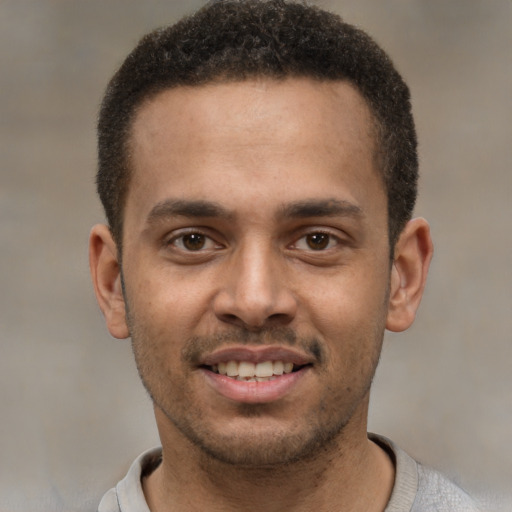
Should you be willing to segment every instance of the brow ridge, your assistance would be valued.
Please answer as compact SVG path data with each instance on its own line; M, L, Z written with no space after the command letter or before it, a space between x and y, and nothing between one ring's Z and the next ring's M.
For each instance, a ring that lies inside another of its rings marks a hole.
M219 204L215 202L204 200L165 199L154 206L148 215L147 220L147 224L152 224L162 219L179 216L183 217L196 218L216 217L228 219L233 219L233 213L228 210Z
M203 218L221 218L229 220L234 220L235 214L218 203L206 200L165 199L154 206L147 217L147 223L151 225L161 220L172 217ZM282 205L277 212L276 218L299 218L343 216L350 217L362 217L362 211L359 206L349 201L330 198L328 199L309 199Z
M279 211L279 217L290 218L325 217L343 216L352 217L361 217L363 213L362 209L357 205L349 201L330 198L328 199L312 199L300 201L285 205Z

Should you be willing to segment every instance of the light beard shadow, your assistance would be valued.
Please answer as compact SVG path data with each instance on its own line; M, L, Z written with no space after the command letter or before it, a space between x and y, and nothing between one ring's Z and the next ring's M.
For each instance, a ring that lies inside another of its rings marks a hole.
M205 336L195 336L190 338L185 344L181 352L181 358L183 362L194 365L198 365L205 355L213 352L224 345L234 344L243 345L258 345L260 346L277 344L292 347L297 347L313 358L316 363L322 363L325 359L325 350L318 339L315 337L298 337L294 330L288 327L266 327L256 331L252 331L242 328L237 328L226 332Z

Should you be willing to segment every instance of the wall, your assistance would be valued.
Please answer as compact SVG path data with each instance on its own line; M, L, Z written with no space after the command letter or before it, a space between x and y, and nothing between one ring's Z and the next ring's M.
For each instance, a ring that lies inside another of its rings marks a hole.
M87 240L90 226L103 218L94 190L95 154L94 125L101 94L114 69L143 33L198 6L200 2L93 0L5 0L1 3L0 32L0 340L1 346L0 369L0 511L93 511L101 495L122 476L135 455L158 442L150 405L134 370L129 343L110 339L92 294L87 265ZM512 295L511 106L512 74L510 53L512 4L507 0L451 0L325 1L321 4L370 32L389 53L411 87L421 147L421 192L417 213L430 219L437 249L428 287L416 324L406 333L387 337L372 399L370 429L392 437L420 460L440 468L488 501L509 493L512 476L512 449L507 441L512 428L512 324Z

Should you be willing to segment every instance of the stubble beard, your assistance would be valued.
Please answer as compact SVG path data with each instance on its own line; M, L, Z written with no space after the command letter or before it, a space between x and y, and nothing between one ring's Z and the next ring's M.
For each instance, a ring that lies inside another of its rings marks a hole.
M346 428L359 406L364 403L364 423L366 419L370 389L380 357L385 329L376 324L373 336L374 350L370 357L367 380L350 407L345 409L343 413L330 410L326 400L322 399L309 418L308 429L291 433L288 428L261 434L222 436L208 432L201 408L195 408L195 418L188 413L194 407L187 399L187 382L178 383L178 395L173 389L172 396L181 396L174 405L167 400L171 395L165 384L172 381L170 373L164 366L156 367L163 362L157 358L151 358L151 341L132 314L130 309L123 276L121 272L121 279L128 325L137 369L142 382L156 409L160 410L182 436L208 458L229 465L256 469L277 468L300 462L306 462L325 454L334 445L340 446ZM181 359L193 363L205 349L212 350L218 345L231 339L239 343L251 343L262 344L261 340L264 335L269 339L299 346L321 363L327 358L326 350L316 338L300 339L291 328L266 328L256 333L242 329L223 335L191 339L182 350ZM268 404L239 404L238 411L244 418L256 420L267 412ZM154 374L162 377L153 383L150 378ZM388 284L385 303L389 296ZM298 418L299 423L304 419Z
M172 382L170 373L158 358L151 358L151 342L137 327L132 317L129 322L132 339L132 346L138 371L143 384L154 404L184 438L208 459L243 468L277 468L300 462L308 462L331 451L334 445L340 446L346 428L362 401L368 402L369 391L378 362L380 353L380 345L372 358L368 381L351 401L352 406L333 410L331 396L326 396L306 418L300 416L291 428L266 428L261 424L272 417L272 404L239 404L236 408L237 418L243 418L247 426L242 432L234 435L210 430L203 410L187 400L187 381ZM327 356L319 352L321 346L317 340L298 340L290 329L280 329L279 337L293 340L321 359ZM198 352L190 348L202 346L212 347L219 343L220 336L200 339L196 338L185 344L184 357L193 359ZM254 342L255 335L251 332L244 335L236 334L236 340L245 339L247 343ZM276 338L275 332L271 337Z

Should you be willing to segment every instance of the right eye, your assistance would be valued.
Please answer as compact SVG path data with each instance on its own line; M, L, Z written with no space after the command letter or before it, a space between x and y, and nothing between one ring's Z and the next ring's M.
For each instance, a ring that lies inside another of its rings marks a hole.
M180 250L190 252L195 252L215 249L219 247L217 243L209 237L199 232L189 232L176 236L169 241L168 244Z
M294 249L305 251L312 251L316 252L327 251L334 248L339 245L340 241L336 236L330 233L322 231L313 231L315 232L307 233L294 243Z

